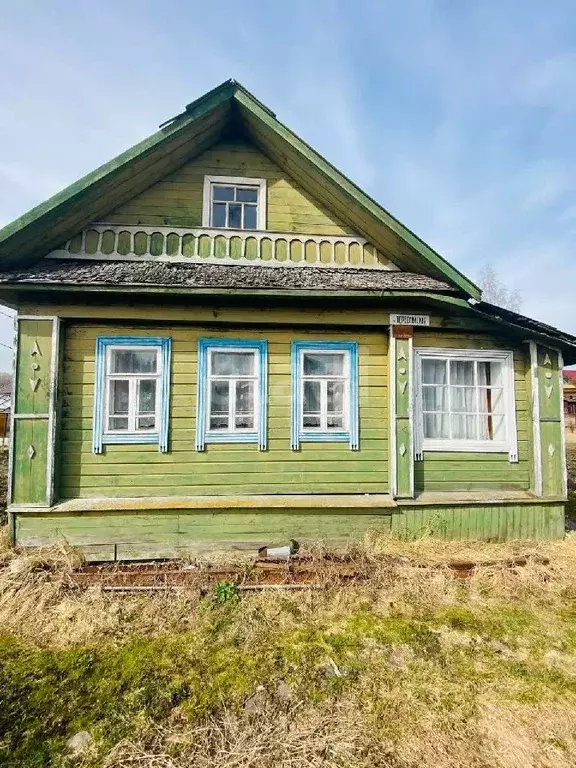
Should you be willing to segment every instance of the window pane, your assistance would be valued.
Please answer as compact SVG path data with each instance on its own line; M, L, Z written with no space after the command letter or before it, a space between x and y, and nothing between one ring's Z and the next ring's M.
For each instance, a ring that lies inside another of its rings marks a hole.
M110 383L110 414L127 414L129 409L129 381L125 380L112 380Z
M478 389L479 402L479 406L478 410L483 413L504 413L504 397L502 389Z
M216 430L228 430L228 417L216 416L211 416L209 422L209 428L211 431Z
M240 202L244 202L255 203L258 201L258 190L256 189L244 187L237 187L236 190L236 200Z
M453 412L468 413L472 413L476 412L476 389L472 387L451 387L451 409Z
M157 373L157 349L145 350L120 349L111 351L111 373Z
M503 415L497 415L492 417L492 439L496 441L506 441L506 431L504 417Z
M143 380L139 380L139 389L138 412L140 414L147 414L154 413L156 408L156 379L145 379Z
M341 353L304 353L303 368L304 375L316 375L320 376L337 375L344 375L344 355Z
M451 431L451 437L454 439L477 439L477 417L457 414L452 414L451 421L452 426Z
M142 416L137 419L137 429L153 429L155 426L155 418L154 414L149 416Z
M234 187L221 186L217 185L212 185L212 199L216 201L234 201Z
M254 382L250 381L239 381L236 385L236 414L254 414Z
M440 439L449 437L449 416L446 414L424 414L424 437Z
M320 416L316 416L304 415L303 420L303 428L320 428L321 424Z
M422 376L424 384L434 384L441 385L447 383L446 376L446 361L442 360L424 359L422 362Z
M423 386L423 411L448 411L448 387Z
M327 425L328 429L344 429L344 416L329 416L327 420Z
M340 381L327 381L327 411L335 413L343 413L344 409L344 382Z
M254 429L254 416L250 415L242 415L240 416L236 416L235 419L236 429Z
M211 371L212 375L225 376L237 376L254 375L255 369L255 352L214 351L211 355Z
M321 409L320 401L321 397L321 386L319 381L304 381L303 413L319 413Z
M110 417L109 420L109 430L115 431L128 430L128 417Z
M210 400L210 414L228 414L229 410L229 381L211 381Z
M502 364L498 362L478 362L478 384L484 386L493 386L502 387Z
M244 208L244 229L257 229L257 224L256 207L251 205L245 205Z
M480 415L479 420L479 438L483 440L506 441L506 435L505 424L503 415L498 415L494 416L490 415Z
M474 384L474 361L451 360L450 363L450 383L458 385L466 385L470 386Z
M239 229L241 228L241 216L242 206L238 204L229 204L228 209L228 228Z
M226 227L226 204L221 204L215 203L212 207L212 227Z

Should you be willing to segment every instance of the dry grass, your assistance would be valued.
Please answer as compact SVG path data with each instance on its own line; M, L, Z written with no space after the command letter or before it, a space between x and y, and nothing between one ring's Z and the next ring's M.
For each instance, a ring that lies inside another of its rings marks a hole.
M76 554L64 548L24 555L0 552L0 623L3 635L23 644L28 665L35 666L33 680L20 681L19 655L13 653L2 686L14 686L12 712L21 711L29 735L24 738L14 723L12 737L24 749L10 765L44 765L48 754L53 765L149 768L269 768L347 768L436 766L440 768L560 768L576 765L576 534L559 543L516 542L499 545L451 543L423 540L415 543L373 538L349 553L366 580L347 588L335 587L331 573L322 572L326 591L245 594L237 604L219 606L195 592L158 596L116 596L94 588L81 592L69 590L70 573L78 563ZM527 555L528 564L514 569L496 563L479 569L463 583L441 564L452 558L488 562ZM77 730L87 730L95 737L91 745L77 756L66 755L65 740ZM44 728L51 751L41 753L35 741Z

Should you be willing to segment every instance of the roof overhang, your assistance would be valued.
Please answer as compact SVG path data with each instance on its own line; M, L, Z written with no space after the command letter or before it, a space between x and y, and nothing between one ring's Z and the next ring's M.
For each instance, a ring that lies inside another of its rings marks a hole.
M0 231L0 267L5 268L32 264L94 221L105 219L106 215L211 146L232 129L239 129L287 173L380 250L402 269L446 280L465 296L479 299L481 291L474 284L277 119L273 113L237 82L229 80L187 106L185 111L163 124L159 131L41 204Z

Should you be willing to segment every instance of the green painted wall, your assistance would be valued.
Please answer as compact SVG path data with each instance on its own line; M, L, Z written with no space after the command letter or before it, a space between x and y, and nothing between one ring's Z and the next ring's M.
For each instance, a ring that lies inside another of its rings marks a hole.
M500 541L521 538L560 539L564 534L564 510L562 504L534 504L514 504L405 507L395 510L372 511L368 514L359 514L353 510L339 510L337 514L315 510L281 513L277 512L239 513L219 511L201 513L179 510L163 513L80 513L72 516L58 513L40 515L17 514L15 527L17 543L22 546L46 545L64 540L83 549L89 559L100 560L173 557L219 550L245 550L253 552L263 545L285 542L296 537L302 544L323 541L334 547L342 546L371 532L413 538L429 535L447 539Z
M16 367L14 432L13 443L12 504L48 505L50 497L50 480L47 474L48 453L50 449L49 421L48 416L51 405L52 357L52 335L53 325L51 320L18 320L18 349Z
M413 347L434 347L488 349L496 348L514 351L516 413L519 459L518 463L510 463L507 454L489 453L463 453L425 452L423 461L415 461L415 491L529 490L530 486L532 427L530 416L530 395L527 384L527 375L530 365L527 345L512 344L510 339L471 334L415 329Z
M563 437L560 408L563 407L563 402L560 384L558 352L538 346L537 350L540 417L541 452L542 472L542 491L544 496L556 494L562 496L565 492L565 482L563 475L565 468L563 449Z
M386 492L388 488L388 412L387 337L384 332L309 330L216 330L193 326L150 327L146 330L115 326L86 324L67 327L65 336L60 457L60 498L109 497L274 493L345 493ZM170 452L162 455L154 445L107 446L103 455L92 454L92 425L96 335L171 335L173 343ZM194 451L197 365L197 341L199 336L267 338L269 343L269 450L260 453L256 445L228 444L209 445L202 453ZM359 451L352 451L343 443L303 444L300 452L290 451L290 343L291 339L330 340L357 340L360 345L359 376L361 438Z
M355 234L335 215L314 199L298 184L289 178L279 167L252 144L236 142L217 144L164 179L116 210L105 218L107 222L131 225L141 224L198 227L202 226L202 200L204 175L214 175L265 178L268 186L267 226L268 230L317 234Z

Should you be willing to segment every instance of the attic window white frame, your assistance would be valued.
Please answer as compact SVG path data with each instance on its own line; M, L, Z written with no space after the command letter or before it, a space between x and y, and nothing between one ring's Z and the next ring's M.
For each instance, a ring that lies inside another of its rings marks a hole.
M228 186L257 188L258 192L257 213L257 223L256 230L244 229L238 231L245 232L249 232L262 231L266 229L267 213L267 180L262 178L223 176L204 175L203 198L202 226L206 228L212 228L211 214L212 208L212 184ZM228 231L236 231L236 230L229 229Z
M515 391L514 360L512 351L467 349L435 348L414 348L414 396L415 418L414 452L416 460L422 460L424 452L431 451L508 453L510 463L518 463L518 457ZM476 362L497 362L503 365L504 420L506 435L504 441L442 438L425 438L423 420L422 359L457 360L466 360Z

